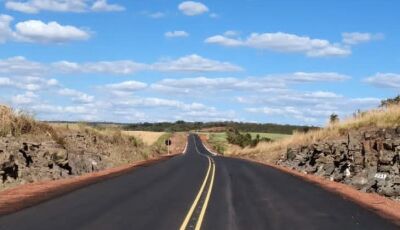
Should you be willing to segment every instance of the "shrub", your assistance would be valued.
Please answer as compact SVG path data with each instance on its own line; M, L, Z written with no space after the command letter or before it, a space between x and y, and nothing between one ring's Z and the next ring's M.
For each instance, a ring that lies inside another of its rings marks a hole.
M264 137L265 138L260 138L260 135L257 135L255 139L252 139L251 134L249 133L244 134L240 133L237 129L230 129L227 133L227 139L229 143L237 145L243 148L249 146L253 147L257 145L260 141L271 141L271 139Z

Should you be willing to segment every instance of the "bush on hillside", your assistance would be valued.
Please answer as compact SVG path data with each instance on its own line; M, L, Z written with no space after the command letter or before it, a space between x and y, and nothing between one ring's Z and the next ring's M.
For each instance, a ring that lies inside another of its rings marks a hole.
M380 107L387 107L393 105L399 105L400 103L400 95L397 96L393 98L389 98L381 101L381 103Z
M253 147L257 145L260 141L266 141L268 142L272 140L266 137L260 138L260 135L257 134L257 135L254 139L252 138L250 133L243 134L241 133L236 129L230 129L227 133L227 139L229 143L233 144L238 145L243 148L249 146Z

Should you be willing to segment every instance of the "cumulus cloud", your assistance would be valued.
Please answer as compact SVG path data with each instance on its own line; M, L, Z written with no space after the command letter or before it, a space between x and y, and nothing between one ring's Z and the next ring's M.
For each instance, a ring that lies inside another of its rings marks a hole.
M333 92L325 91L299 91L291 89L284 91L277 91L268 94L268 97L261 97L254 95L247 95L243 97L238 97L236 102L249 106L244 110L251 113L265 114L270 118L284 117L289 120L292 119L308 124L317 124L321 125L326 122L330 114L335 113L340 115L341 117L348 116L358 109L364 110L376 107L380 103L380 99L371 97L361 98L350 98Z
M188 37L189 35L186 31L178 30L176 31L169 31L164 34L165 36L165 37L169 38L182 37Z
M258 77L236 78L231 77L221 78L214 78L200 77L176 79L164 79L151 85L152 89L159 91L171 93L186 94L196 93L196 91L200 93L207 89L209 93L215 93L215 92L228 90L233 91L261 91L266 92L268 91L286 89L291 84L319 82L340 82L349 79L349 76L337 73L326 72L316 73L296 72L294 73L268 75L264 77Z
M114 104L118 106L136 107L157 108L164 107L178 109L184 111L189 111L210 110L214 110L215 108L208 107L203 104L194 102L192 103L185 103L181 101L161 98L151 97L143 97L145 98L137 97L133 97L135 98L130 98L123 100L119 100L113 103Z
M133 91L143 89L147 87L147 84L142 82L136 81L125 81L120 83L110 84L106 85L105 88L116 90L131 91Z
M346 33L342 33L342 42L345 44L354 45L356 44L363 43L375 40L380 40L384 38L384 35L381 33L374 34L370 33L351 32L344 32Z
M218 35L210 37L205 40L206 43L216 44L224 46L238 47L239 46L247 47L264 50L269 50L287 53L302 53L310 57L337 56L348 56L351 52L350 48L338 44L332 43L327 40L321 39L314 39L307 36L302 36L279 32L274 33L253 33L245 39L232 38L222 35Z
M126 96L131 94L136 91L145 89L148 86L147 83L136 81L131 81L126 81L118 83L110 84L108 84L104 86L98 87L101 89L107 90L109 92L115 95L120 96Z
M105 11L103 12L119 11L123 11L126 9L122 6L117 4L110 4L106 1L108 0L98 0L94 2L91 8L93 11L100 12Z
M89 95L85 93L78 91L74 89L67 88L63 88L58 91L59 96L60 95L70 97L73 102L82 103L90 103L94 101L94 96Z
M27 60L25 57L19 56L15 56L17 57L12 57L4 59L0 59L0 74L5 74L13 76L28 75L33 76L42 75L44 74L46 70L46 66L40 63L32 61Z
M24 75L41 76L49 74L69 74L74 73L97 74L130 75L142 71L175 72L231 72L244 70L239 66L235 65L228 62L224 62L205 58L195 54L175 59L165 59L154 63L146 64L137 62L130 60L103 61L93 62L86 62L80 63L68 61L58 61L50 64L31 61L21 56L12 57L5 59L0 59L0 74Z
M227 37L235 37L239 35L240 33L239 31L233 30L227 30L229 31L225 31L223 35Z
M178 5L178 9L184 14L188 16L193 16L200 15L209 11L208 7L202 3L201 2L189 1L184 1Z
M13 85L13 83L10 78L2 77L0 77L0 87L11 86Z
M13 37L13 32L11 28L10 27L10 23L11 23L13 19L11 16L7 15L0 14L0 43L4 43L5 42L11 38Z
M344 81L350 79L350 76L333 72L314 72L310 73L302 72L295 72L295 73L283 75L283 79L290 82L298 82L302 83L309 82L323 82L340 81Z
M390 88L395 89L400 89L400 74L392 73L376 73L376 74L365 79L363 81L367 83L378 87Z
M94 62L80 63L65 61L61 61L53 63L52 66L56 72L67 73L88 73L105 74L126 75L130 74L147 69L147 65L128 60L121 60L119 61L106 61Z
M237 91L242 90L253 91L271 89L282 88L286 85L280 81L271 81L267 79L261 79L249 78L245 79L231 78L215 78L197 77L195 78L171 79L164 79L151 85L151 88L157 91L182 94L202 93L206 90L208 90L208 93L214 93L222 91L233 91L233 90Z
M90 38L90 34L88 31L69 25L62 25L54 21L46 23L39 20L31 20L19 22L15 25L15 29L11 28L12 17L7 15L0 15L0 43L3 43L7 41L28 42L45 43L61 43L78 40L86 40Z
M14 96L12 96L11 101L13 104L18 105L22 105L31 104L35 102L37 100L38 96L38 95L31 91L28 91L22 94L18 94Z
M30 20L28 21L20 22L16 24L16 37L18 40L31 42L48 43L52 42L57 43L62 43L70 41L79 40L86 40L90 38L90 34L86 31L73 26L67 25L60 25L59 23L52 21L54 22L45 23L41 21L37 20Z
M152 65L152 69L159 71L165 71L170 72L168 71L185 72L231 72L240 71L244 70L240 67L232 64L228 62L223 62L204 58L196 54L185 56L175 60L166 60L158 62Z
M20 12L33 14L34 13L38 13L42 11L67 12L80 12L97 11L95 12L104 11L121 11L125 9L123 6L115 4L110 4L105 0L29 0L23 1L11 0L7 0L4 6L8 9Z

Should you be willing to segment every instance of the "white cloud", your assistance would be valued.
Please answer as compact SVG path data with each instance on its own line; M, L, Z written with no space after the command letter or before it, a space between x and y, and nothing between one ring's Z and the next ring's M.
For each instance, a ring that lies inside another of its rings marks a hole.
M46 69L45 65L44 65L40 63L27 60L25 57L19 56L15 56L17 57L12 57L5 59L0 59L0 74L5 74L15 76L26 75L33 76L42 75L45 73Z
M342 33L343 40L342 40L344 44L354 45L356 44L368 42L374 40L380 40L384 38L384 35L380 33L374 34L369 33L351 32L344 32L346 33Z
M239 35L240 33L240 32L233 30L227 30L229 31L225 31L223 35L227 37L235 37Z
M220 91L244 91L267 92L274 90L286 89L289 84L309 83L318 82L340 82L351 78L350 77L342 74L326 72L316 73L295 72L295 73L268 75L264 77L232 78L233 77L223 78L212 78L200 77L176 79L164 79L151 85L152 89L163 92L183 94L203 93L206 88L209 93L216 93Z
M67 88L63 88L59 90L58 89L58 94L64 96L70 97L73 102L82 103L90 103L94 101L94 96L89 95L85 93L72 89Z
M396 89L400 89L400 74L392 73L378 73L373 76L367 78L363 81L365 82L378 87L391 88Z
M193 1L184 1L178 5L178 9L184 14L188 16L194 16L199 15L205 13L209 11L208 7L202 3Z
M56 72L69 73L87 73L106 74L125 75L132 74L136 72L144 70L148 68L145 64L135 62L128 60L122 60L118 61L102 61L98 62L78 63L66 61L61 61L53 63L52 65Z
M131 81L126 81L118 83L110 84L108 84L104 86L98 87L101 89L103 89L117 96L127 96L132 94L133 92L147 88L148 85L145 83L137 81Z
M126 81L124 82L112 84L109 84L104 87L106 88L115 90L132 91L139 90L143 89L147 87L147 84L142 82L136 81Z
M250 91L254 91L270 89L281 88L285 87L285 83L278 81L272 81L265 79L261 79L249 78L245 79L231 78L215 78L198 77L194 78L172 79L165 79L155 83L151 85L151 88L157 91L182 94L189 94L204 93L204 90L206 90L210 93L215 93L225 91L236 91L241 90Z
M56 22L45 23L41 21L37 20L31 20L27 21L16 23L16 28L15 35L17 40L32 42L47 43L51 42L60 43L77 40L86 40L90 38L90 34L86 31L73 26L67 25L61 25Z
M102 11L106 12L119 11L124 11L125 9L123 6L115 4L108 4L107 0L98 0L94 2L91 8L94 11L100 12Z
M86 40L90 38L90 34L88 31L69 25L61 25L54 21L47 23L43 22L39 20L31 20L20 22L15 25L15 29L14 31L10 24L12 22L13 18L7 15L0 15L0 43L4 43L7 41L28 42L47 43L53 42L60 43L77 40Z
M169 38L182 37L187 37L190 35L185 31L180 30L176 31L169 31L164 34L165 36L165 37Z
M28 91L23 94L19 94L12 97L11 100L12 103L18 105L23 105L35 103L35 102L38 98L38 95L33 92L29 91Z
M108 4L107 0L31 0L21 1L11 0L7 0L4 6L8 9L25 13L38 13L41 11L67 12L78 12L97 11L95 12L104 11L121 11L125 9L124 7L116 4Z
M24 77L14 81L16 83L14 83L17 88L33 91L45 90L59 87L59 82L55 79L48 79L41 77L35 77L27 76L29 77Z
M177 100L173 100L153 97L147 97L143 98L137 97L135 98L130 98L113 102L113 104L118 105L116 106L135 107L157 108L164 107L178 109L184 111L192 111L209 110L213 110L216 108L210 108L202 104L193 102L194 103L185 103Z
M4 43L5 42L11 38L12 38L13 34L13 32L10 27L10 23L11 23L13 19L11 16L7 15L0 14L0 43Z
M195 54L185 56L175 60L167 60L156 63L152 65L153 70L163 71L190 72L231 72L240 71L244 70L240 67L232 64L228 62L222 62L214 60L204 58Z
M10 86L13 85L12 80L11 82L10 78L0 77L0 87Z
M220 35L213 36L206 39L205 42L215 44L234 47L239 46L247 47L264 50L269 50L288 53L302 53L310 57L337 56L347 56L352 53L349 48L339 44L335 44L323 39L314 39L306 36L302 36L279 32L274 33L265 33L261 34L257 33L253 33L244 40L236 38L231 38L226 36Z
M141 71L179 72L224 72L241 71L242 68L227 62L222 62L204 58L195 54L186 56L173 60L165 60L157 62L153 64L144 64L128 60L114 61L88 62L89 63L78 63L66 61L55 62L52 65L56 72L69 73L103 73L121 75L126 75L135 73Z
M205 40L206 43L218 44L219 45L235 47L236 46L243 46L244 44L244 42L240 40L232 38L227 37L229 36L216 35L211 37L210 37Z
M297 91L289 88L285 91L277 91L269 93L267 97L260 97L256 95L247 95L244 97L238 97L236 102L253 106L244 109L248 112L268 115L269 119L277 118L279 120L285 118L291 121L296 120L308 124L314 124L322 125L328 118L330 114L334 113L339 114L342 118L350 115L354 112L359 109L363 110L373 108L379 105L380 99L371 97L361 98L349 98L334 92L324 91Z
M297 82L301 83L310 82L321 82L340 81L344 81L350 79L350 77L349 76L333 72L316 72L312 73L300 72L296 72L292 74L288 74L283 77L286 80L290 82Z

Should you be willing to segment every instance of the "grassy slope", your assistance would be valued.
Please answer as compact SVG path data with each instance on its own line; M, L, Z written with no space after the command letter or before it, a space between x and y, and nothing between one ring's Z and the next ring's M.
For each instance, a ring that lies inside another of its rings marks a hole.
M157 140L165 134L165 132L160 132L142 131L122 131L124 134L129 135L142 139L145 144L150 146L150 145L154 144Z
M242 150L237 150L232 154L243 155L247 155L248 157L255 158L269 162L274 162L285 153L288 147L293 146L308 145L317 142L330 139L334 139L344 135L350 131L356 131L361 129L376 128L383 128L396 127L400 126L400 106L398 105L376 109L361 113L354 117L349 118L337 123L328 125L324 128L319 130L314 130L307 133L296 133L293 135L276 141L271 143L260 143L254 148L246 148Z

